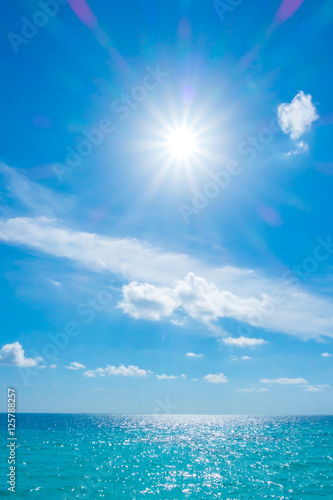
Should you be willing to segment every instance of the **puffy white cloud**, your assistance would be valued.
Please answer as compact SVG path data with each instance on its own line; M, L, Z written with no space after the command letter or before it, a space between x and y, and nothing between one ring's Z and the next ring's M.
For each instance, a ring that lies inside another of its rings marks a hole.
M222 373L219 373L215 374L209 374L203 377L203 379L210 383L224 383L228 382L228 380L226 376Z
M177 302L176 302L171 289L164 287L159 288L155 286L147 284L139 284L135 282L131 282L130 284L123 287L123 295L124 299L119 306L123 311L125 313L137 319L158 320L172 315L174 310L177 306Z
M295 140L299 139L305 132L311 129L311 124L319 118L315 107L312 102L312 97L310 94L306 95L302 90L293 99L290 103L282 103L278 108L278 120L282 131L286 134L290 134L290 137Z
M85 369L86 368L83 364L76 362L71 362L70 365L65 367L65 368L73 370Z
M130 365L127 367L122 364L118 367L108 365L104 368L98 368L94 370L89 370L84 372L84 376L93 377L97 375L104 376L112 376L112 375L116 376L139 377L143 377L147 376L148 372L133 365Z
M25 358L25 352L19 342L15 342L13 343L4 345L0 350L0 364L5 365L14 365L24 367L34 367L38 365L43 359L39 357L33 358Z
M159 320L173 315L176 310L181 310L190 317L207 323L223 317L229 317L248 322L252 324L258 316L258 310L269 308L270 299L267 295L263 295L261 300L251 297L241 297L227 291L220 290L215 283L209 281L190 272L184 279L178 280L174 288L168 287L161 287L133 282L123 287L123 294L124 300L118 305L124 312L137 319Z
M252 358L249 356L242 356L241 359L246 360L248 360Z
M222 338L221 341L227 345L231 345L230 346L243 348L248 347L252 347L266 343L266 341L262 339L253 338L249 338L241 336L237 338L230 337ZM249 357L243 357L243 359L249 359Z
M133 365L128 365L130 366L126 367L122 364L117 368L114 366L107 365L105 369L105 373L108 375L115 375L140 377L145 376L147 375L147 371L143 369L139 369L139 368Z
M194 358L202 358L203 356L203 354L201 353L197 354L190 352L189 352L185 353L186 358L187 357Z
M306 384L310 383L305 379L300 377L296 378L288 378L268 379L261 379L260 382L267 384L272 384L291 385Z
M333 356L329 353L325 352L320 355L323 357L329 357Z

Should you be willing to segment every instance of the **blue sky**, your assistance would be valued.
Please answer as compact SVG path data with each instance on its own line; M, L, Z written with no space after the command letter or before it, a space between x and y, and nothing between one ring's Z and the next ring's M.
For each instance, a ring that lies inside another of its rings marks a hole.
M4 70L0 97L3 123L0 154L1 200L0 229L2 326L0 340L1 391L16 386L20 411L62 412L201 413L287 414L332 413L333 314L332 309L333 234L331 137L333 101L330 78L333 9L329 1L213 2L188 0L116 2L75 0L7 4L1 23L1 53ZM6 401L2 397L0 408L4 412Z

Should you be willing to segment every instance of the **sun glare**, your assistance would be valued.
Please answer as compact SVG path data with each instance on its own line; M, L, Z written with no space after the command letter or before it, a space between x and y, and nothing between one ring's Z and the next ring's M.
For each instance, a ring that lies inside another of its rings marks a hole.
M179 159L185 159L191 156L195 153L196 149L196 143L194 135L189 131L185 129L180 129L172 132L169 137L167 142L167 146L170 153L175 157Z

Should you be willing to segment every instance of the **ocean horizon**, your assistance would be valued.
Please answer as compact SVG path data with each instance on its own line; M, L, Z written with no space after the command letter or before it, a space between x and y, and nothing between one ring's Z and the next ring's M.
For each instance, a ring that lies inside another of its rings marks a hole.
M16 498L66 499L83 498L110 498L118 500L130 500L139 498L174 499L250 499L267 498L280 499L333 498L333 416L261 416L229 415L151 415L67 413L17 413ZM4 477L7 451L3 446L1 453L2 477ZM1 414L1 427L6 425L5 414Z

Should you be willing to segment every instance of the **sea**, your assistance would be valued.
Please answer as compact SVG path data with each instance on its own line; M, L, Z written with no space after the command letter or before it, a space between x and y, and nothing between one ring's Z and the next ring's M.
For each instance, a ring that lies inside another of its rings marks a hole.
M8 478L7 415L1 414L1 444L0 463L1 485L0 497L20 499L96 499L103 498L115 500L161 499L217 499L224 500L275 499L292 500L333 499L333 416L327 416L255 416L135 415L93 414L17 414L16 435L15 493L8 491Z

